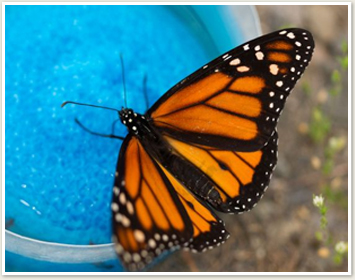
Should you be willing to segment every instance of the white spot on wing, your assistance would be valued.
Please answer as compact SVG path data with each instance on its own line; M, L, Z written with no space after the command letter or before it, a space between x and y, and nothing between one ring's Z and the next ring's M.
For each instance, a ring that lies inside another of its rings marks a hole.
M149 239L148 243L149 247L154 248L156 247L156 243L153 239Z
M255 55L258 60L262 60L264 57L264 55L261 51L257 51L259 52L255 53Z
M134 209L132 203L129 201L128 200L126 205L128 213L132 215L134 214Z
M236 58L237 59L233 59L232 62L231 60L229 64L233 66L236 65L240 64L241 63L240 59Z
M277 75L279 70L279 68L277 64L271 64L269 67L270 73L274 75Z
M296 38L295 37L294 33L290 32L287 34L288 39L289 38L292 39Z
M224 59L225 61L230 59L232 56L231 55L229 56Z
M122 219L121 222L123 226L128 227L129 227L131 223L130 222L130 221L127 217L122 215Z
M131 254L130 253L126 251L123 256L124 261L129 262L131 261Z
M122 215L118 213L115 215L115 219L117 222L121 222L122 219Z
M116 244L115 247L116 252L119 254L123 253L123 248L120 244Z
M283 82L281 81L277 81L276 84L279 88L280 87L283 85Z
M124 193L121 193L119 197L119 200L122 205L125 205L126 203L126 197Z
M237 66L237 71L242 72L246 72L250 70L250 68L246 66L239 66L238 68Z
M113 212L117 212L119 209L119 207L117 203L113 202L111 205L111 209Z
M133 261L135 262L139 262L141 259L140 255L138 253L134 253L133 256Z
M113 191L113 192L117 197L119 193L119 188L116 186L114 186Z
M145 240L145 236L143 232L140 230L134 230L133 235L134 233L134 236L138 243L139 242L143 242Z

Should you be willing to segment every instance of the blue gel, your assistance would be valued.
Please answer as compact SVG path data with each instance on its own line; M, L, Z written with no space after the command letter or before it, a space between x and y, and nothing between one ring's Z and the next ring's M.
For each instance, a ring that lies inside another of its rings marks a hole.
M126 104L123 96L122 69L119 54L123 55L127 95L127 105L139 113L146 112L143 90L143 77L147 74L147 90L150 106L170 88L182 79L220 54L209 35L200 22L187 15L190 7L150 6L127 6L29 5L6 5L5 10L5 154L5 216L8 229L21 235L45 241L72 244L102 244L111 242L111 212L110 207L114 175L121 141L94 136L81 129L73 120L77 117L87 128L100 133L110 133L112 124L119 116L113 111L70 105L61 109L60 105L67 100L111 107L119 109ZM123 136L127 134L126 128L118 122L115 128L115 134Z

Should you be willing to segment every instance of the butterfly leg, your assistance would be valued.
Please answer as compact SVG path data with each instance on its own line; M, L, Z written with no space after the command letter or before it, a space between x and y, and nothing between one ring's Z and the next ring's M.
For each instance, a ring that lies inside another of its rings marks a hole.
M114 135L115 126L117 122L118 121L121 119L117 119L112 123L111 134Z
M114 133L110 134L103 134L92 131L86 127L76 118L75 121L82 129L91 134L103 137L112 138L123 140L124 140L124 137L119 136L112 134ZM112 128L113 129L114 129L114 125L117 120L113 123Z

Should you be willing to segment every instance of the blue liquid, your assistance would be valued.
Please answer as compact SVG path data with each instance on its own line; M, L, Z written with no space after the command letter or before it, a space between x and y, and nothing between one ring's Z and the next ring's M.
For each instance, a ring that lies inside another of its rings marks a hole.
M88 134L74 122L75 117L93 131L110 134L112 122L117 119L117 114L112 111L69 105L61 110L60 105L67 100L118 108L125 106L121 73L120 53L124 60L128 106L141 113L146 111L143 92L143 78L147 75L147 89L150 106L172 86L219 54L210 38L198 24L189 25L189 20L184 19L179 8L160 6L5 6L5 39L5 104L5 217L11 231L29 237L46 241L71 244L98 244L111 242L111 214L110 205L115 169L121 142ZM124 136L127 132L124 126L117 122L114 134Z

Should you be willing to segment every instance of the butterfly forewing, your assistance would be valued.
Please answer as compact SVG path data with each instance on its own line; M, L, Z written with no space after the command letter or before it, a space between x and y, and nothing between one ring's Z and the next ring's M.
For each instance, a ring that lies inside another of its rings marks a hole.
M159 132L184 142L200 144L221 149L226 149L238 151L252 151L261 149L267 142L273 133L287 97L297 81L303 73L311 58L314 47L312 36L309 32L301 29L286 29L260 37L232 50L216 59L191 75L167 92L147 113L151 120L152 124Z

